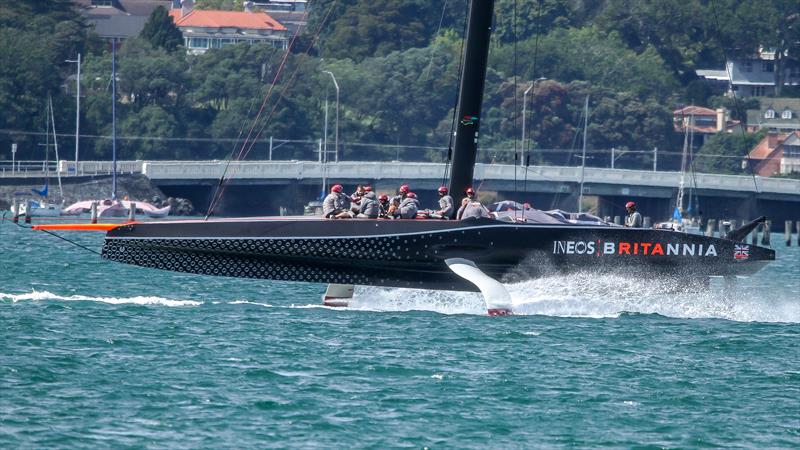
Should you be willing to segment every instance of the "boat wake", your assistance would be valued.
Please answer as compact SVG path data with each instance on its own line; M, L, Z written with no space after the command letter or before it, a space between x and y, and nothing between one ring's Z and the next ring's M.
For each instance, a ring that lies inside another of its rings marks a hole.
M612 275L599 275L591 273L579 273L566 276L553 276L506 285L513 301L513 310L516 315L541 315L561 317L615 318L627 313L654 314L677 318L715 318L746 322L777 322L800 323L800 304L790 296L772 296L765 298L743 285L740 289L724 289L722 280L713 279L708 290L682 291L672 282ZM357 287L348 309L382 311L407 311L414 310L431 311L447 314L487 314L482 295L474 293Z
M10 294L0 292L0 301L9 300L14 303L26 301L85 301L96 302L119 305L123 304L146 305L156 305L172 307L198 306L203 304L203 302L187 300L174 300L151 296L119 297L97 297L80 295L64 296L51 293L47 291L37 291L35 290L29 293L19 294Z

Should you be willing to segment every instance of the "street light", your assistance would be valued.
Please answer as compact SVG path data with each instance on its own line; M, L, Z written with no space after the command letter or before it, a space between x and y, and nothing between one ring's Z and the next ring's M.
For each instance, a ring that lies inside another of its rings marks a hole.
M338 151L339 129L339 86L336 79L334 75L331 71L322 71L326 73L331 76L336 90L336 118L335 141L335 162L339 163L338 162Z
M79 144L80 109L80 87L81 65L81 55L79 52L78 55L77 60L66 60L66 62L73 63L77 63L76 94L76 118L75 141L75 176L78 172Z
M527 115L526 117L527 96L530 91L535 88L536 84L543 81L548 79L544 77L540 77L532 82L530 86L524 91L523 98L523 106L522 141L522 159L520 163L521 166L525 165L526 157L526 123Z

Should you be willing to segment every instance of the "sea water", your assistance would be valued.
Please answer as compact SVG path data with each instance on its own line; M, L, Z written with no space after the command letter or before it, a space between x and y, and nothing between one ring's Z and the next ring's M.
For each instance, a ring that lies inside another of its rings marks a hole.
M419 448L700 447L800 448L800 248L777 246L777 261L756 275L726 288L716 279L708 292L685 293L645 280L621 276L601 277L589 272L567 277L553 277L509 286L518 316L487 318L481 297L477 294L359 288L350 309L321 308L322 285L218 278L171 273L107 262L89 252L45 234L16 227L0 222L0 448L152 447L183 448L283 448L414 447ZM101 235L63 234L92 249L100 249Z

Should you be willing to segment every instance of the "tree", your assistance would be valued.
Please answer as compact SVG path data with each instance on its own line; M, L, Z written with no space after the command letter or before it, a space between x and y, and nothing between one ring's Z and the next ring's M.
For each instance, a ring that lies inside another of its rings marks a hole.
M632 92L642 97L664 98L679 86L664 61L652 46L645 46L638 52L628 49L617 32L605 32L593 26L581 28L556 29L539 39L538 46L535 37L522 42L516 46L518 63L517 74L523 78L534 79L543 76L565 82L584 81L618 91ZM506 45L490 53L490 66L509 76L514 75L514 46Z
M714 21L715 15L711 8L715 2L707 2L700 0L607 0L605 7L597 19L598 28L605 31L616 31L628 47L637 52L642 52L648 47L652 47L671 70L675 78L685 84L695 78L694 70L701 61L714 66L721 65L724 61L719 50L722 45Z
M183 36L166 10L163 6L158 6L151 14L140 33L140 37L148 41L153 47L162 48L170 52L174 51L183 46Z
M125 96L135 110L139 110L148 105L157 105L167 108L178 108L183 106L184 96L189 88L189 83L186 56L183 52L168 53L162 48L154 48L145 40L139 38L127 40L118 55L118 72L119 80L118 89L121 96Z
M773 69L776 96L780 96L785 80L785 71L789 64L800 64L800 9L796 0L765 0L757 2L742 2L726 0L716 13L723 15L722 22L724 26L720 32L726 39L735 55L742 57L752 57L761 50L774 52Z
M63 130L72 104L62 93L61 87L71 67L64 60L76 57L77 52L89 47L91 42L82 19L69 0L57 0L42 2L32 0L4 1L0 7L0 94L0 129L21 131L0 134L0 158L11 156L5 151L13 141L19 145L18 158L25 158L38 152L37 144L39 137L26 136L25 132L44 130L44 111L47 98L51 94L56 110L57 128Z
M564 0L538 0L531 2L521 2L517 0L498 0L495 7L495 20L496 24L493 37L503 43L510 43L515 40L522 41L538 34L543 36L555 28L566 28L571 24L573 17L572 2Z
M755 134L733 133L719 133L709 138L695 155L694 168L697 172L740 174L744 172L743 163L749 153L766 135L766 130Z
M149 105L138 111L130 111L120 123L119 127L121 136L143 136L147 139L135 140L122 140L119 145L119 154L121 158L130 159L180 159L191 155L186 152L181 152L179 147L163 139L176 137L178 133L178 123L174 116L159 106Z
M415 47L426 47L439 30L439 20L443 18L442 26L444 30L457 23L460 31L465 11L462 3L424 0L387 0L380 2L348 0L319 0L310 11L307 33L315 34L318 29L322 32L317 44L321 55L327 58L348 58L359 61L365 58L385 56L394 51L400 51Z

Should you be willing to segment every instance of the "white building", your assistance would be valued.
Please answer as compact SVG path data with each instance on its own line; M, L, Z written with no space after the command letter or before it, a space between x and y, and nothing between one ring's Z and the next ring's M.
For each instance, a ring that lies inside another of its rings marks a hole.
M188 52L197 54L205 52L209 49L222 47L239 43L247 43L251 44L264 43L283 49L287 48L289 39L286 27L264 12L258 12L248 7L244 12L234 11L203 10L193 9L193 0L182 0L180 8L174 8L170 11L170 15L183 35L184 39L184 44Z
M735 92L737 96L776 96L775 67L775 52L761 50L757 57L738 60L728 61L724 70L696 70L697 75L719 85L730 95ZM800 86L800 65L788 63L784 68L783 77L783 86Z

